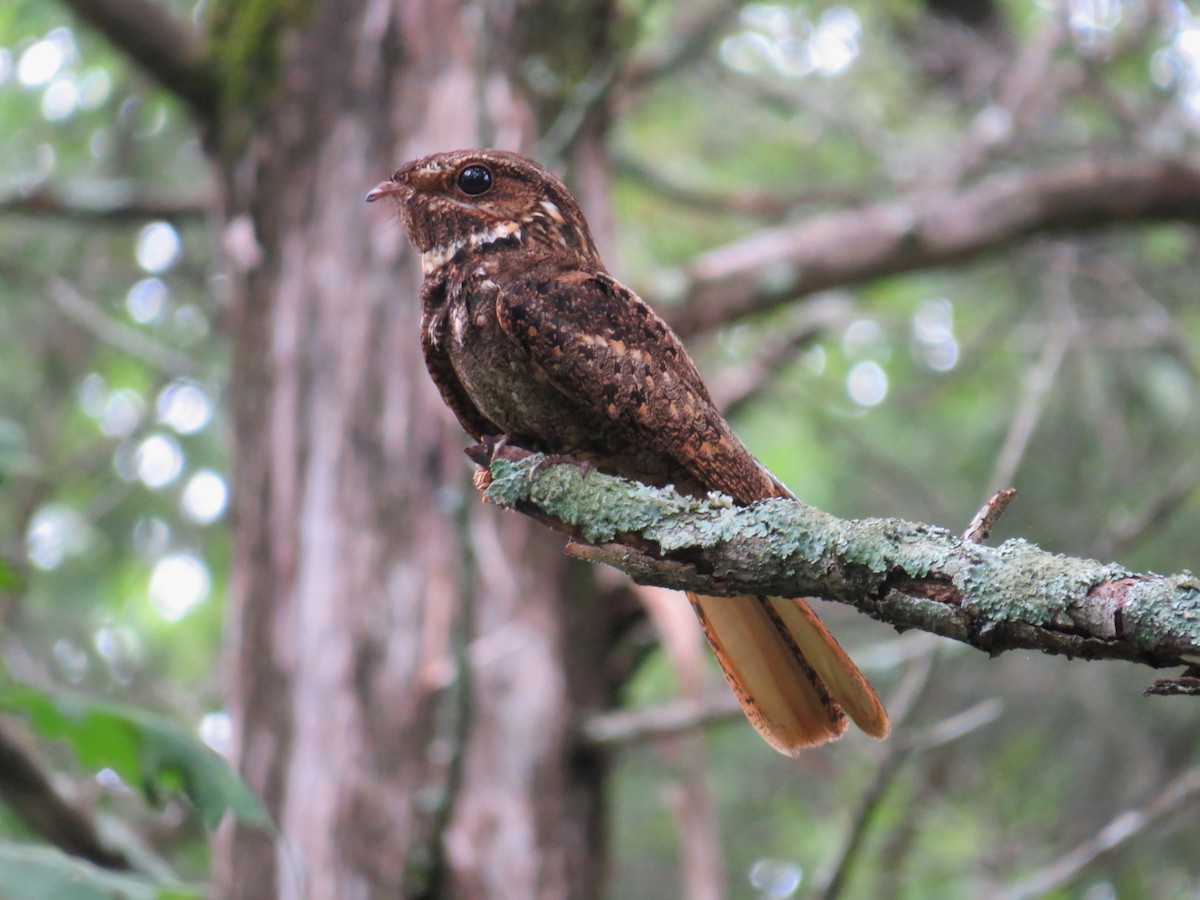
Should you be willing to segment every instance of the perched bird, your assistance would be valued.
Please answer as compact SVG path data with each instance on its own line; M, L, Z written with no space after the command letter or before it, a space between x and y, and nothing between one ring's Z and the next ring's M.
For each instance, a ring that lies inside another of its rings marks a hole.
M720 490L739 504L792 495L741 443L714 405L691 358L670 328L632 291L607 273L576 199L556 176L526 157L496 150L464 150L431 155L404 165L367 195L368 202L391 197L421 258L423 270L421 338L426 365L443 398L468 433L478 440L501 437L519 446L576 459L607 472L696 494ZM880 739L888 733L888 715L868 682L803 600L760 597L713 598L688 593L704 631L748 719L773 748L788 755L843 735L847 714L867 733Z

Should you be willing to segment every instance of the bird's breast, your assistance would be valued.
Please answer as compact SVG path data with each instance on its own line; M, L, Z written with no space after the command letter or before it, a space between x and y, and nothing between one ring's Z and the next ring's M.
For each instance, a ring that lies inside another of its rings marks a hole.
M444 351L470 400L484 415L511 435L529 438L543 445L550 441L566 443L574 440L575 426L584 414L549 379L509 337L500 326L497 309L501 286L482 272L478 277L465 279L448 292L446 343Z

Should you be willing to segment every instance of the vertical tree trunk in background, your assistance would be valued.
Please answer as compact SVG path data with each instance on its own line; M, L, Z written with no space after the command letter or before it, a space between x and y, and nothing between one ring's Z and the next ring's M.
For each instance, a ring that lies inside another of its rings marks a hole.
M238 764L282 827L282 841L240 827L226 837L216 895L231 898L304 897L319 900L435 895L561 897L593 894L602 874L601 761L572 745L572 725L580 710L610 702L600 668L613 619L577 591L566 597L569 571L556 541L480 503L467 481L462 436L425 375L418 344L418 267L398 223L362 201L366 190L406 159L437 150L488 143L516 149L533 136L532 114L512 81L519 14L512 5L425 0L316 0L307 16L287 30L278 82L252 124L225 120L217 163L225 193L223 241L233 265L235 556L230 599L231 697ZM229 5L221 28L235 33L239 17L261 15L260 4Z

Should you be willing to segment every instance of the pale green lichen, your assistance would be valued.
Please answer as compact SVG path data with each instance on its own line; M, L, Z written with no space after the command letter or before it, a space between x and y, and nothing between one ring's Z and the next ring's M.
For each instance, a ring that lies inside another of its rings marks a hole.
M1095 603L1092 593L1097 586L1128 578L1119 633L1141 647L1176 647L1190 654L1200 647L1200 583L1189 571L1170 577L1134 574L1121 566L1047 552L1022 539L1013 539L995 548L964 541L942 528L894 519L841 520L797 501L776 498L740 508L720 494L701 499L682 496L670 488L653 487L533 456L518 463L497 460L490 468L494 480L487 490L488 499L504 507L530 503L554 518L578 528L586 541L604 544L623 534L636 534L657 544L666 557L690 550L701 550L723 592L793 588L855 603L868 610L873 599L889 595L892 576L904 582L930 577L957 590L954 617L965 611L979 636L1017 622L1105 639L1117 634L1115 612ZM926 609L909 611L913 623L937 629L932 619L946 616L947 606L915 596L910 601ZM960 634L963 620L943 624L942 633ZM645 563L638 563L643 577L654 580ZM674 585L687 573L676 571L670 576Z
M1200 585L1193 573L1186 571L1177 574L1142 580L1130 586L1126 595L1127 599L1121 611L1124 627L1132 638L1147 645L1165 643L1182 648L1200 648Z
M964 597L964 607L975 610L987 618L995 621L1022 622L1038 625L1065 624L1070 622L1072 609L1086 601L1089 592L1099 583L1129 576L1130 572L1120 566L1050 553L1022 539L1011 539L993 550L983 548L975 555L977 562L955 579Z
M492 482L485 491L486 498L500 506L512 507L522 502L532 503L556 519L581 528L584 539L594 543L606 542L623 533L644 533L660 521L674 518L704 509L703 502L684 497L669 489L661 489L604 475L597 472L585 472L573 464L545 464L544 456L536 455L515 463L499 459L491 465Z

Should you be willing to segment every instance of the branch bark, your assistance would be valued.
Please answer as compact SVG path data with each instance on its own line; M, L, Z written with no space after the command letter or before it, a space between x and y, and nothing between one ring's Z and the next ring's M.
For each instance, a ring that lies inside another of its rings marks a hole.
M1070 884L1093 861L1143 834L1146 830L1182 809L1200 793L1200 767L1194 767L1185 771L1170 782L1143 806L1126 810L1117 815L1100 830L1051 863L1033 873L1006 890L997 891L995 896L1007 900L1040 897Z
M208 61L204 43L198 30L186 21L169 12L165 5L151 0L64 0L65 4L82 20L97 30L144 69L164 87L185 102L202 121L211 124L217 109L217 79Z
M841 520L797 501L775 499L740 508L719 494L700 499L590 471L506 444L491 462L484 496L493 503L523 512L573 536L567 551L578 557L613 565L642 583L718 596L749 594L823 598L844 602L900 629L916 628L960 641L991 654L1021 648L1088 659L1124 659L1155 667L1187 665L1200 661L1200 579L1186 571L1170 576L1132 572L1116 564L1052 554L1018 538L994 548L968 542L940 527L894 519Z
M865 282L882 276L957 262L1000 249L1034 233L1093 229L1124 222L1159 220L1200 221L1200 167L1180 160L1149 158L1123 160L1085 158L1065 164L992 176L972 186L932 190L861 208L832 213L795 224L762 231L704 253L684 269L685 283L670 323L682 334L700 332L832 286Z
M68 802L54 787L41 767L4 724L0 722L0 796L25 824L52 844L69 854L80 857L107 869L130 870L133 866L124 854L106 844L100 836L90 815L84 810Z
M201 219L209 214L210 202L208 198L199 196L167 197L138 196L120 184L106 185L99 192L91 190L87 193L58 190L40 189L34 192L0 197L0 213L59 219L89 225L98 223L125 224L142 224L153 219L182 220Z

